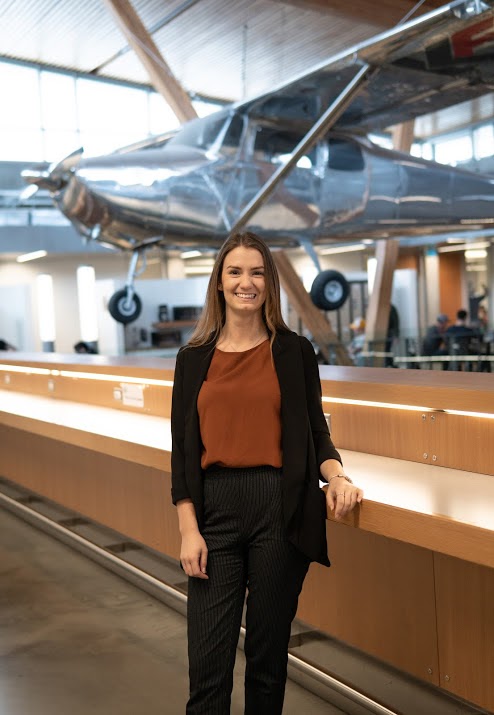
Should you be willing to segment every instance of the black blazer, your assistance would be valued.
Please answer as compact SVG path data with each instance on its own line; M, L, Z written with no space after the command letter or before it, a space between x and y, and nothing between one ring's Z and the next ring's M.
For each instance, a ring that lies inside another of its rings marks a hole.
M329 566L326 539L326 497L319 486L319 465L327 459L341 459L331 440L322 408L319 370L312 346L308 340L291 332L277 334L273 344L273 358L281 392L282 478L284 521L288 539L311 560ZM200 530L203 523L203 477L200 463L202 450L197 403L198 394L205 378L214 352L214 344L205 346L181 348L177 356L172 401L171 427L172 431L172 499L174 504L186 497L193 501Z

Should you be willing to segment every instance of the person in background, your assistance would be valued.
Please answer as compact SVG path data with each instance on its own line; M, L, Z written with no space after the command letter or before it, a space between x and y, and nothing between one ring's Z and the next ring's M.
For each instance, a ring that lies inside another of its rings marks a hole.
M477 312L477 316L476 320L472 321L472 327L478 331L481 336L485 335L488 331L489 326L488 321L488 313L486 308L483 304L479 304Z
M4 339L0 339L0 351L16 351L16 348L5 340Z
M391 303L390 309L385 347L385 352L389 354L385 358L384 367L394 367L393 348L394 341L400 337L400 320L397 308Z
M219 250L210 279L204 310L191 340L177 354L172 399L172 499L177 508L181 539L180 562L189 579L187 614L190 692L186 715L229 715L234 665L246 590L245 681L245 715L282 715L286 680L290 628L310 561L328 565L325 521L328 507L338 518L352 510L363 494L347 477L329 433L322 408L319 372L311 342L288 329L281 315L279 280L274 260L265 242L253 232L232 234ZM325 482L326 495L320 491L319 478Z
M92 346L86 342L82 341L78 341L74 346L74 352L81 354L98 354L98 351Z
M436 317L436 322L428 328L422 345L422 354L425 356L448 356L448 351L445 339L445 335L449 321L447 314L441 314ZM448 369L448 365L447 360L441 363L444 370Z
M362 354L365 347L365 330L366 324L364 318L359 316L349 326L353 332L353 336L348 348L349 354L356 366L365 366L365 358Z
M472 340L478 336L475 330L467 325L467 321L468 315L467 311L463 309L458 309L455 323L447 328L444 335L446 346L449 354L455 356L466 356L471 354L472 350L471 348ZM467 369L471 369L471 364L466 362L456 361L451 363L451 369L459 370L463 367Z

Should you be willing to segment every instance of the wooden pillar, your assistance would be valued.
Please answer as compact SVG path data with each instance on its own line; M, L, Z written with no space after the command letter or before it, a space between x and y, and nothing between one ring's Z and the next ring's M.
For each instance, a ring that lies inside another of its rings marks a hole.
M366 340L368 349L380 352L384 351L388 326L391 301L391 294L394 271L396 266L399 248L399 242L395 239L379 240L376 244L376 254L377 264L373 288L369 300L366 317ZM384 364L383 358L374 359L374 366L380 366Z
M314 306L307 292L284 251L273 251L273 257L277 266L281 284L288 296L290 302L307 328L311 333L314 339L328 363L330 362L330 354L334 351L337 365L354 365L345 348L340 342L322 311Z
M131 4L128 0L103 0L114 16L128 42L144 66L154 87L164 98L178 118L182 122L196 118L197 114L188 95L176 79Z
M398 151L406 153L410 153L410 152L414 137L414 127L415 121L411 120L394 126L392 130L392 134L393 148Z
M386 347L386 338L388 327L391 304L391 296L393 277L397 263L399 248L399 242L395 239L379 240L376 245L376 253L377 265L373 289L369 301L366 318L366 341L368 349L378 352L384 352ZM406 153L410 152L414 136L414 119L393 127L392 136L394 149ZM384 365L384 358L374 358L373 365L378 366Z

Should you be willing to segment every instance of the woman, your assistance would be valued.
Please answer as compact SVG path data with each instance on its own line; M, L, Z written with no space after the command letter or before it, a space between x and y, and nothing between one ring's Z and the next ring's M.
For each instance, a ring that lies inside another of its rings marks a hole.
M321 405L321 392L317 362L311 344L288 329L281 316L278 274L267 245L253 233L233 234L219 251L209 283L204 311L190 342L177 356L172 404L172 498L177 507L182 542L180 560L188 579L188 631L190 696L186 711L188 715L225 715L229 713L236 650L246 589L248 593L246 612L246 634L245 715L279 715L282 711L286 678L288 641L300 591L311 560L328 565L325 525L326 503L338 518L348 513L363 496L344 474L340 457L331 441ZM319 476L328 484L325 497L319 486Z

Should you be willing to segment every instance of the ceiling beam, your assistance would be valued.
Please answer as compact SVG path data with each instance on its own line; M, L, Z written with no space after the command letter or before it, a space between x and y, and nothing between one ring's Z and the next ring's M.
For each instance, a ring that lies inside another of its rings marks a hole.
M102 0L114 16L125 37L145 68L155 89L161 94L173 110L180 122L185 122L198 116L189 97L175 77L129 1L125 0Z
M346 0L271 0L280 4L292 5L305 10L311 10L323 13L337 15L355 19L361 22L388 28L392 27L402 19L416 4L416 0L381 0L377 2L373 0L354 0L350 2ZM445 0L425 0L424 4L418 9L414 17L437 8L445 4Z
M414 132L415 120L413 119L392 127L392 137L394 150L406 153L410 153L414 138Z

